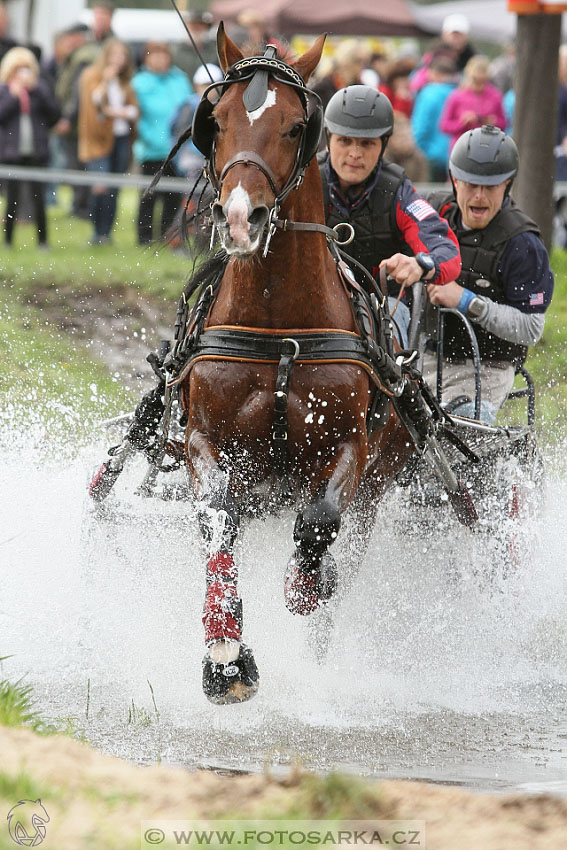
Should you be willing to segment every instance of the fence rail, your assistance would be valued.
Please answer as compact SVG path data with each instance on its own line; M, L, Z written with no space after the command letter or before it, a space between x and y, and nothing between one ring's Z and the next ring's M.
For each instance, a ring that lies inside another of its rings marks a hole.
M123 187L144 188L150 185L153 177L133 173L121 174L102 172L93 172L45 167L32 167L0 164L0 180L10 179L40 182L51 184L88 185L102 185ZM192 187L194 180L180 177L162 177L155 191L187 193ZM448 188L448 183L415 183L418 192L423 194ZM567 181L554 183L554 198L567 197Z
M0 180L12 179L14 180L73 185L99 185L125 187L145 188L151 184L152 177L139 174L122 174L102 172L90 172L77 170L9 165L0 165ZM155 189L162 192L170 191L187 193L192 187L194 181L184 178L163 177Z

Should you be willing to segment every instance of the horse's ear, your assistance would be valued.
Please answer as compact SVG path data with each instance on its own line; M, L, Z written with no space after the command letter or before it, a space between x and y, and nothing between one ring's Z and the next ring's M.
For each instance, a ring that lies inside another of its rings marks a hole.
M293 64L294 67L306 83L320 61L326 37L326 34L322 34L317 40L310 49L299 57Z
M226 74L227 71L234 63L243 58L243 54L237 46L227 35L222 20L219 24L217 32L217 50L222 71Z

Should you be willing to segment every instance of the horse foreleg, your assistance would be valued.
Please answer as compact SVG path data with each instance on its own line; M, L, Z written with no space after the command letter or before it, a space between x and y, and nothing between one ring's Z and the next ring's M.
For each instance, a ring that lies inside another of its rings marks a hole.
M188 443L188 452L199 498L199 523L207 549L206 592L203 616L207 653L203 661L203 688L208 699L218 704L241 702L253 696L259 685L258 672L251 650L242 643L242 603L237 590L238 570L234 560L233 549L240 523L240 512L231 492L230 474L221 468L215 447L201 435L193 433Z
M328 601L336 590L337 574L335 561L328 549L337 537L341 522L341 515L355 494L360 478L361 465L355 446L343 443L338 449L331 461L326 465L314 499L298 514L294 529L295 551L288 565L284 588L286 605L292 613L305 615L310 614Z

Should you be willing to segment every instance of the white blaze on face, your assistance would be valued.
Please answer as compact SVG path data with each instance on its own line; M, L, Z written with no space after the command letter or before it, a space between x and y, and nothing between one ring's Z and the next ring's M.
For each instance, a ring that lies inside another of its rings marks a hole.
M276 89L268 89L267 91L266 98L262 106L251 112L246 113L251 126L264 112L264 111L276 104Z
M250 225L248 220L252 207L248 193L239 182L237 187L233 189L228 198L224 207L224 210L230 235L236 245L243 248L247 248L250 244L249 235Z

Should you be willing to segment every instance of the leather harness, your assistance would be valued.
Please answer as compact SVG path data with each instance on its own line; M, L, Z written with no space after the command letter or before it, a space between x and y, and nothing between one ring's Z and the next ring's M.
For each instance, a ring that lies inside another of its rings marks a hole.
M312 231L324 233L334 258L339 276L350 302L357 332L329 329L275 329L222 326L205 327L224 273L224 266L213 281L202 284L194 308L189 312L187 291L180 299L175 332L176 345L164 363L168 395L188 377L195 364L205 361L228 361L277 364L278 368L274 398L274 418L272 449L276 470L282 478L286 478L287 402L292 375L296 364L345 364L358 366L366 371L376 388L367 425L368 431L379 422L381 428L388 419L382 413L387 401L401 396L407 383L406 376L414 372L404 351L394 360L391 323L388 312L386 292L381 292L374 278L357 262L349 257L347 267L337 246L348 242L341 242L336 230L319 223L295 222L278 219L280 205L289 192L302 182L304 169L316 151L317 121L323 116L320 107L311 113L307 108L307 122L296 161L284 186L278 187L271 170L260 156L252 151L240 151L227 161L218 177L214 166L215 150L214 136L209 137L207 128L213 105L206 100L206 92L193 125L194 141L207 158L206 173L218 196L223 178L237 164L253 165L263 173L276 197L269 219L264 256L274 229ZM270 73L297 90L300 98L311 95L294 69L275 59L269 47L265 55L237 63L227 74L222 89L238 81L251 80L243 98L255 103L263 102ZM353 263L368 281L370 295L363 291L350 267ZM338 226L350 227L352 240L355 231L347 224L338 222ZM381 416L375 417L378 407L382 410ZM385 402L377 403L377 396Z
M275 471L282 480L286 479L287 404L293 371L297 364L323 365L334 364L354 365L365 370L375 386L374 402L370 405L367 426L369 432L385 425L388 420L383 407L390 407L386 400L400 397L405 385L404 352L394 360L391 328L386 313L387 299L368 296L356 281L353 274L343 262L337 259L337 268L343 285L349 297L358 332L322 328L298 329L249 328L226 325L205 327L217 294L224 272L224 267L212 283L204 283L193 307L190 312L185 294L180 300L176 328L176 343L165 364L170 391L184 382L197 363L211 361L273 364L278 367L274 399L274 419L272 433L272 449Z

